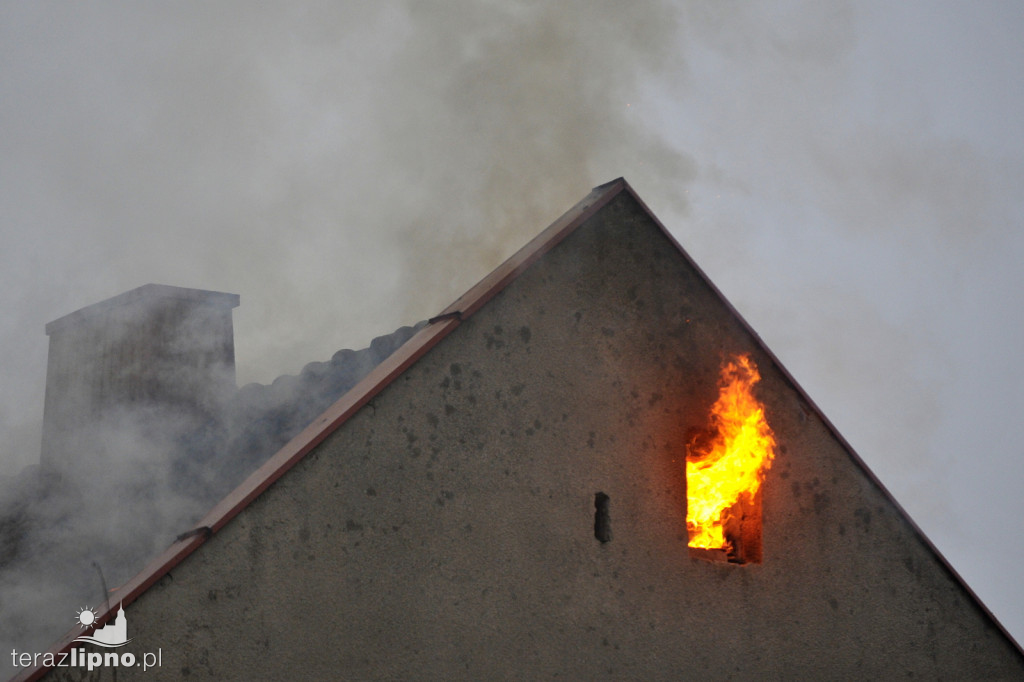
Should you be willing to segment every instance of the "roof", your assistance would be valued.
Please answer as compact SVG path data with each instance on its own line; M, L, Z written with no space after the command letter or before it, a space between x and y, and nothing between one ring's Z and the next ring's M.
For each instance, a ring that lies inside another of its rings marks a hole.
M786 379L861 469L903 516L925 544L934 552L940 562L1016 648L1020 646L982 603L866 465L745 321L652 213L624 179L620 178L592 190L587 196L415 333L412 337L326 410L210 510L193 529L179 536L176 541L132 579L111 593L107 610L97 616L97 624L103 624L115 616L118 604L129 605L216 533L393 381L513 281L532 264L558 244L589 218L619 195L625 193L635 200L761 348L775 363ZM80 632L76 627L50 648L53 653L67 650ZM38 679L47 671L44 667L25 671L19 679Z

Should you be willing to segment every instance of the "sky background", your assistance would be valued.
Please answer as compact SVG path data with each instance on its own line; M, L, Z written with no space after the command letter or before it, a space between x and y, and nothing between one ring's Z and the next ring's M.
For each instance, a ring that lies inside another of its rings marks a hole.
M342 3L61 3L0 1L0 435L0 475L12 475L38 460L46 361L46 322L148 282L238 293L235 328L239 383L264 382L438 312L597 185L623 175L758 333L910 515L1018 641L1024 641L1024 540L1019 531L1024 512L1024 370L1022 366L1024 222L1024 5L1013 2L831 2L489 1Z

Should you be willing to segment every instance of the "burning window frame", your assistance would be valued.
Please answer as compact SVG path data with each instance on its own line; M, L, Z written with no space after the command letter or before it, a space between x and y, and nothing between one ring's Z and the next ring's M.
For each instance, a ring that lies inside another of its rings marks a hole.
M692 434L686 445L686 482L688 547L691 557L736 564L761 563L763 559L762 530L762 483L775 455L776 440L765 416L765 405L754 395L754 387L760 380L760 372L748 353L722 362L719 383L719 395L709 412L706 427Z

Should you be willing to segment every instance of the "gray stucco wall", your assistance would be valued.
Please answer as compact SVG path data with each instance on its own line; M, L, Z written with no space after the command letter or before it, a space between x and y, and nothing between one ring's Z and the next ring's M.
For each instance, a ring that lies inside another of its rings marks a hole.
M194 677L210 679L889 679L1021 679L1023 659L953 578L724 306L626 193L621 194L408 370L208 542L126 609L134 652L161 650L162 666L143 679ZM717 564L691 558L686 547L684 445L686 430L704 425L724 353L751 352L764 376L759 390L781 450L763 488L764 562L758 565ZM593 537L594 495L609 494L612 541L602 544Z

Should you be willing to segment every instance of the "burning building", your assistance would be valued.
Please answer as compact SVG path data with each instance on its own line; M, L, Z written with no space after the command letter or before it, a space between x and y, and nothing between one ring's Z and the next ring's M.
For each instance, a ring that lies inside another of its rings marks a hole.
M517 678L722 679L891 678L1018 679L1024 675L1024 655L751 330L622 179L597 188L481 282L414 333L253 472L136 576L112 591L101 625L121 603L132 618L128 650L138 660L159 647L163 675L214 678L468 679ZM742 478L747 483L701 517L693 513L715 489ZM85 668L39 669L24 676L82 680ZM709 471L734 460L738 466L715 478ZM701 539L703 525L718 525L712 540ZM52 649L67 651L78 628Z

